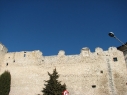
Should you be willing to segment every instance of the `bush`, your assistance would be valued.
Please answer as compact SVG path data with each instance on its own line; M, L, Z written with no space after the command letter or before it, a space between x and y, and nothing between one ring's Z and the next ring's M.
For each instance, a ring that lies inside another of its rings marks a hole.
M6 71L4 73L0 75L0 95L9 95L10 90L11 78L10 72Z

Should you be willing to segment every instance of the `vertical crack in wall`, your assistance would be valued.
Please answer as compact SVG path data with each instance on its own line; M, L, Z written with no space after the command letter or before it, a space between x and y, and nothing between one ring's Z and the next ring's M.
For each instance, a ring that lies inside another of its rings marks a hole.
M114 85L112 75L112 71L109 59L107 57L107 63L108 69L109 81L110 91L112 94L113 95L117 95L115 89L114 90Z

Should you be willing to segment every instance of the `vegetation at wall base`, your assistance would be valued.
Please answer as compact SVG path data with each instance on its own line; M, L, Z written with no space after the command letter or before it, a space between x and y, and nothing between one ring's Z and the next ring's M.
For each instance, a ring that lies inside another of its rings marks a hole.
M50 76L49 80L45 81L47 84L43 84L45 85L45 89L44 87L42 91L43 93L43 95L62 95L62 93L65 89L66 91L66 85L64 84L62 85L60 81L58 81L59 76L57 70L56 72L56 67L53 71L53 72L51 75L48 71L49 78Z
M0 95L9 95L11 82L11 76L9 71L6 71L0 75Z

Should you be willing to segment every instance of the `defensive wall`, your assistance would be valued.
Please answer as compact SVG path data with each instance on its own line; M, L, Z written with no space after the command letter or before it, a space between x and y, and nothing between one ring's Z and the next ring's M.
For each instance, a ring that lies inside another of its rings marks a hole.
M110 47L107 51L103 51L103 49L99 47L95 49L95 52L91 52L89 48L86 47L81 49L81 50L80 54L72 55L65 55L65 52L62 50L59 51L58 55L50 56L43 56L42 52L38 50L32 51L11 52L7 52L7 48L0 44L0 74L4 72L6 70L10 71L12 79L11 82L11 88L10 95L42 95L41 90L43 89L44 85L44 80L50 79L47 73L48 72L52 73L55 67L60 75L59 79L63 85L64 82L67 86L67 90L69 91L70 95L127 95L127 71L125 62L124 57L122 52L118 50L114 47Z

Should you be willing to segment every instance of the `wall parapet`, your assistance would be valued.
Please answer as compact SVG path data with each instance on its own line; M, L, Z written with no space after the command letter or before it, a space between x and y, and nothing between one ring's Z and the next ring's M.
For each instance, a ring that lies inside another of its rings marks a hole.
M6 70L8 70L11 72L12 80L12 84L11 88L10 95L31 95L36 94L41 95L41 91L44 86L44 80L46 80L49 78L47 72L52 72L52 71L55 67L61 76L59 77L61 82L66 83L68 91L69 91L71 95L101 95L111 95L115 94L122 95L126 95L127 91L125 90L127 89L126 82L127 77L125 75L127 74L126 69L123 53L115 48L116 47L111 47L106 51L105 52L102 48L98 47L94 50L96 51L92 53L88 47L84 47L79 54L70 55L66 55L64 50L60 50L57 55L47 56L43 56L42 52L38 50L32 51L11 52L6 53L4 56L2 54L0 57L3 61L2 65L1 63L0 66L3 68L0 68L0 73L1 73Z

